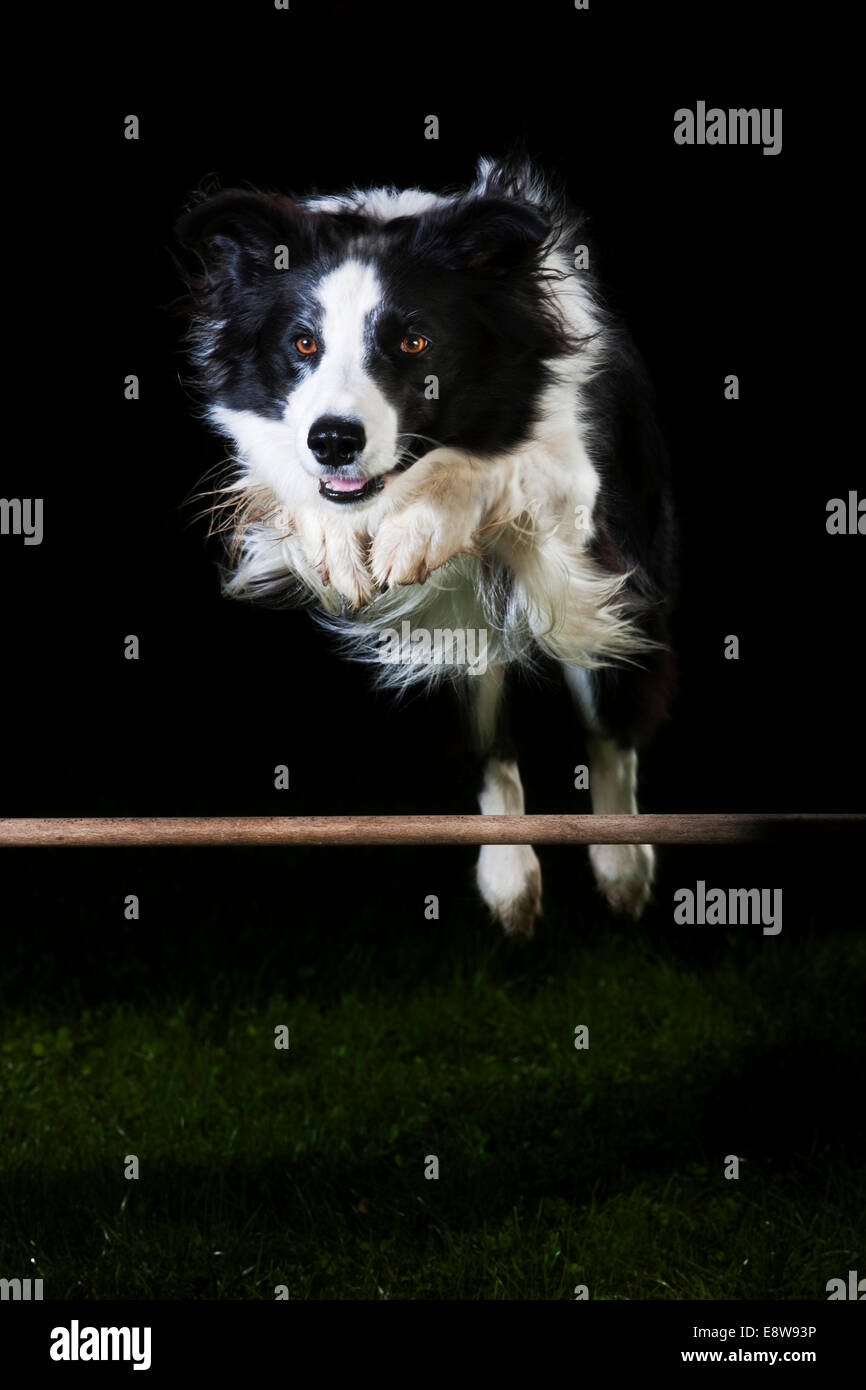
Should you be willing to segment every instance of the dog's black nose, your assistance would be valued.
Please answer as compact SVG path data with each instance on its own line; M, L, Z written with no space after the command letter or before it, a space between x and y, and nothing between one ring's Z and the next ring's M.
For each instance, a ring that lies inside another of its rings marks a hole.
M308 437L308 446L320 464L336 469L355 464L366 444L365 432L360 422L352 420L326 416L318 419L311 428Z

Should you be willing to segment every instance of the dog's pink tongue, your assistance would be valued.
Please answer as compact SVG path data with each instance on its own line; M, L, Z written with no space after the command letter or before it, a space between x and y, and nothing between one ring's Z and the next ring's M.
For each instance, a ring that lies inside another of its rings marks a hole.
M329 490L338 491L344 491L348 492L361 490L366 484L366 479L347 479L336 477L330 477L325 479L325 484Z

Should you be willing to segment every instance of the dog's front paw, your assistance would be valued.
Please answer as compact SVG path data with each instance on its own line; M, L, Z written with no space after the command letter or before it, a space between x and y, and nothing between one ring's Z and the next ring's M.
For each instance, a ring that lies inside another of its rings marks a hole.
M649 900L654 876L655 857L652 845L634 844L614 844L610 845L590 845L589 850L590 860L597 884L613 911L627 915L636 920L640 918Z
M424 502L416 502L383 521L374 538L370 555L370 567L373 576L379 586L392 588L398 585L424 583L429 574L440 567L457 554L474 551L473 536L465 520Z
M308 563L316 572L322 584L332 589L346 600L352 608L358 608L370 600L373 588L371 575L367 567L363 540L355 531L347 527L331 525L326 532L314 512L301 512L294 517L294 528Z

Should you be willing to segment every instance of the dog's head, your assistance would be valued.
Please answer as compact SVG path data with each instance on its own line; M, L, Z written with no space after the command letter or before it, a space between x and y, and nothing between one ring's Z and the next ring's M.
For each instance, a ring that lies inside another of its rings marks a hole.
M197 203L181 218L176 232L187 253L196 374L212 422L236 442L251 473L286 505L318 493L325 503L360 507L378 492L386 480L438 445L489 454L518 446L530 433L553 359L568 350L567 334L546 284L545 256L550 249L551 221L541 205L496 191L450 197L385 191L298 202L281 195L228 189Z

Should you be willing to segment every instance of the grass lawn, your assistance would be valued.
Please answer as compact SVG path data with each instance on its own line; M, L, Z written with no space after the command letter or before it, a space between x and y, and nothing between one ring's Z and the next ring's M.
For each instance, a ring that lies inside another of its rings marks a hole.
M434 874L422 851L342 851L330 856L327 894L316 850L298 854L289 877L284 856L239 851L229 873L226 855L73 856L18 861L19 910L6 914L0 1034L0 1276L43 1277L46 1298L265 1298L285 1283L292 1298L483 1299L572 1298L579 1283L596 1299L824 1299L826 1281L864 1262L863 1122L844 1099L863 1069L862 1003L866 942L850 923L789 907L785 933L768 939L753 929L673 929L659 908L639 927L617 923L603 913L584 867L572 878L565 851L547 852L549 913L534 944L501 941L470 893L467 855L445 850ZM120 905L132 882L142 897L141 921L125 922ZM689 862L679 850L668 861L669 882L688 882ZM424 896L440 892L440 921L423 919ZM739 1180L723 1177L727 1154L742 1156ZM575 1026L589 1026L589 1050L574 1049ZM291 1029L288 1051L273 1047L277 1025ZM123 1177L128 1153L140 1159L139 1180ZM439 1158L439 1180L423 1176L427 1154Z

